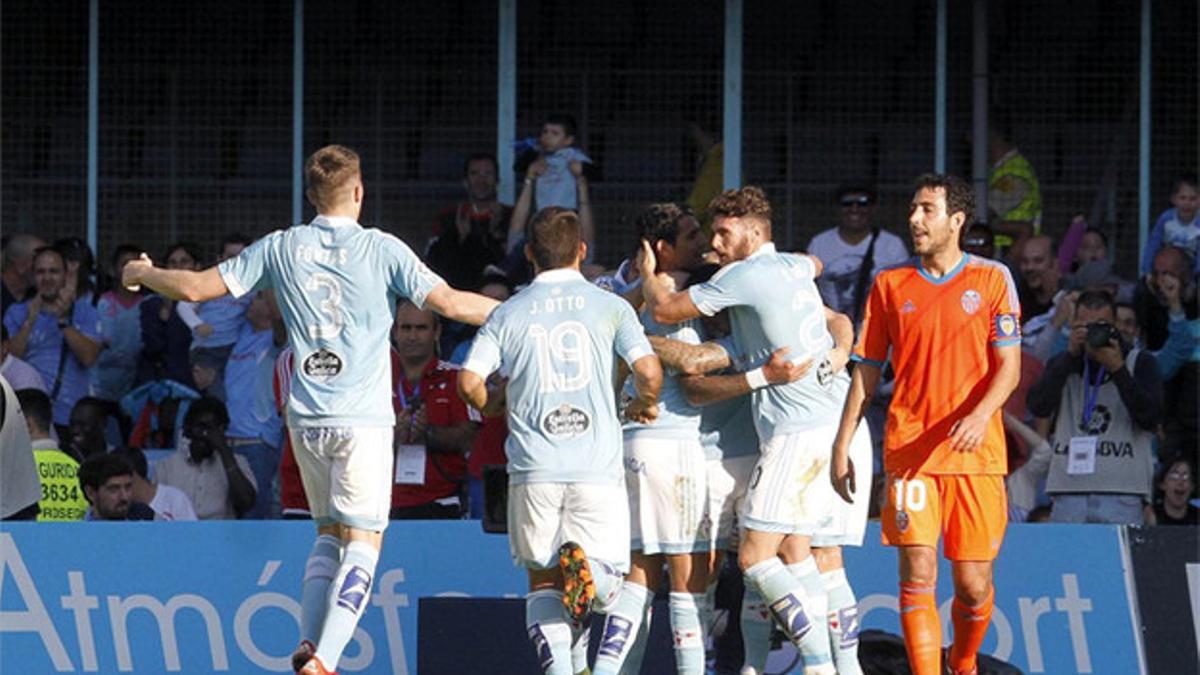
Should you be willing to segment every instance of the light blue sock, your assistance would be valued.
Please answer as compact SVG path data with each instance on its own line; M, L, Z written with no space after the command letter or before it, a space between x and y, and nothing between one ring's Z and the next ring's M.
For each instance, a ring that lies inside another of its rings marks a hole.
M644 659L653 617L653 604L654 596L652 592L647 597L642 616L641 624L633 643L620 670L620 675L640 675Z
M815 557L810 556L800 562L786 565L787 570L801 583L807 596L804 602L805 613L810 617L813 627L808 639L819 642L828 650L830 645L828 614L828 598L824 583L821 578ZM807 653L801 650L807 664L811 664ZM833 656L832 651L828 654L831 662Z
M572 669L575 674L582 673L588 670L587 658L590 635L589 627L591 623L582 623L575 621L570 622L572 630L572 646L571 651Z
M379 554L369 543L353 541L346 545L341 565L330 589L328 600L329 606L317 645L316 654L328 670L335 670L346 645L350 640L360 617L365 609L370 595L372 581Z
M626 581L621 586L620 591L607 611L602 638L597 653L592 675L617 675L628 656L643 621L646 605L652 601L653 593L648 589L638 584Z
M613 565L601 559L588 557L588 562L596 592L594 606L597 611L604 612L615 600L622 588L624 577Z
M746 580L751 583L766 601L773 616L804 658L806 673L832 671L832 656L830 652L827 630L821 630L824 621L814 621L807 606L809 602L802 583L792 574L777 557L772 556L754 565L745 571Z
M701 639L707 648L709 640L713 638L713 630L715 623L715 595L717 587L717 579L715 575L706 588L700 608L700 617L703 634Z
M828 595L830 638L835 664L839 675L862 675L862 670L858 658L859 632L859 622L856 598L843 567L820 574Z
M526 623L528 637L535 650L536 657L543 672L548 675L574 675L572 667L572 629L563 607L562 601L563 593L552 588L530 592L526 597Z
M300 630L301 639L316 644L320 634L329 605L329 587L337 573L341 557L341 542L336 536L323 534L316 538L307 560L302 584Z
M680 675L704 675L705 668L704 657L704 647L699 609L704 599L704 595L681 592L671 592L669 596L670 617L674 640L677 671Z
M740 622L745 657L742 673L746 675L760 675L765 672L770 650L770 639L772 628L772 619L766 603L761 596L750 584L746 584L741 607Z

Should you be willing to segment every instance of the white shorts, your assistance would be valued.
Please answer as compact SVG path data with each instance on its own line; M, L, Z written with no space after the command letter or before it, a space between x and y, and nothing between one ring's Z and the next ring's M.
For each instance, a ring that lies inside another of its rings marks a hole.
M340 523L362 530L383 531L388 525L393 479L393 429L389 427L363 428L339 427L300 427L289 429L295 458L313 518L319 526Z
M738 542L738 522L744 506L749 482L759 458L756 453L739 457L708 461L708 487L710 520L716 522L714 548L718 550L736 550Z
M852 438L849 453L855 472L855 489L852 495L854 503L847 503L834 493L833 500L833 521L829 527L820 529L812 538L811 545L815 547L848 546L861 546L864 538L871 494L873 471L873 447L868 423L861 421Z
M710 550L712 523L707 518L707 462L698 436L693 439L671 439L629 435L623 440L631 530L630 549L648 554L683 554Z
M838 424L834 423L804 431L776 435L761 446L761 454L749 484L743 521L744 528L770 533L812 535L831 524L832 518L832 501L840 498L834 493L829 477L829 461Z
M578 543L588 557L603 560L624 573L629 571L629 516L624 484L562 483L531 483L515 484L509 484L507 517L510 549L515 564L532 569L547 569L558 566L558 548L569 540Z

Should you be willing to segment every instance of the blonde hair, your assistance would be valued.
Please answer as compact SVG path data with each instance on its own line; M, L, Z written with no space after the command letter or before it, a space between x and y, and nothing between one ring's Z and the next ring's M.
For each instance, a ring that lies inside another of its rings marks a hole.
M308 158L305 164L305 173L306 193L309 200L319 212L334 206L344 199L343 191L361 178L360 160L358 154L351 149L338 145L329 145L319 149Z

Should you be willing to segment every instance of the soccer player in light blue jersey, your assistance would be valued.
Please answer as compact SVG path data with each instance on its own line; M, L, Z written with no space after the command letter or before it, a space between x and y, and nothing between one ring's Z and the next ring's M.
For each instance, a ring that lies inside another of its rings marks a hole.
M674 293L668 277L658 272L653 251L643 244L642 269L644 295L656 321L677 322L729 308L734 339L745 353L749 370L744 376L753 390L752 399L761 453L747 496L738 561L752 587L765 598L773 615L804 656L806 674L835 673L825 620L827 597L809 547L810 537L832 521L832 501L819 476L828 469L829 451L826 446L835 433L839 403L829 394L835 376L830 356L835 344L826 327L825 310L814 282L821 269L820 261L809 256L779 253L771 242L770 205L760 188L750 187L726 191L709 205L713 220L713 247L724 267L708 282ZM787 347L791 359L813 359L817 365L797 382L769 387L761 368L776 350Z
M505 445L509 478L508 533L514 562L527 568L531 590L526 599L526 629L543 671L553 675L572 675L571 645L595 601L597 609L606 609L620 590L621 574L628 570L630 527L622 459L621 428L613 387L614 359L618 357L631 367L635 394L623 411L628 420L649 424L658 416L658 395L662 380L662 370L629 303L585 281L578 269L586 254L576 213L552 206L539 212L531 222L525 251L537 274L533 282L498 308L477 334L459 377L459 390L466 401L487 414L497 414L506 405L510 433ZM491 391L486 386L487 377L498 369L509 378L503 390Z
M403 242L376 229L365 229L357 222L365 195L359 157L352 150L334 145L317 150L305 163L306 195L319 214L309 225L272 232L216 267L198 272L155 268L147 256L126 265L122 281L128 288L144 284L170 298L198 301L274 288L296 359L287 410L288 428L318 533L306 565L301 600L301 644L293 655L293 669L305 675L332 673L366 605L389 511L393 462L392 431L395 419L391 405L389 336L399 295L457 321L480 325L498 302L489 298L452 289L426 267Z

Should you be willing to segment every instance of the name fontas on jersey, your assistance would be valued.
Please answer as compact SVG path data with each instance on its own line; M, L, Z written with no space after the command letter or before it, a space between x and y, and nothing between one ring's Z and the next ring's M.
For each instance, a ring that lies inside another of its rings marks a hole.
M348 260L348 253L346 249L342 248L320 248L308 245L298 245L295 249L295 255L297 260L305 262L314 262L329 265L345 265Z
M309 378L320 381L326 381L338 375L343 369L345 364L341 356L326 348L322 347L305 358L302 365L303 371Z
M589 428L591 423L590 416L583 410L567 404L564 404L546 414L542 421L542 428L549 435L555 437L574 437L582 434Z

